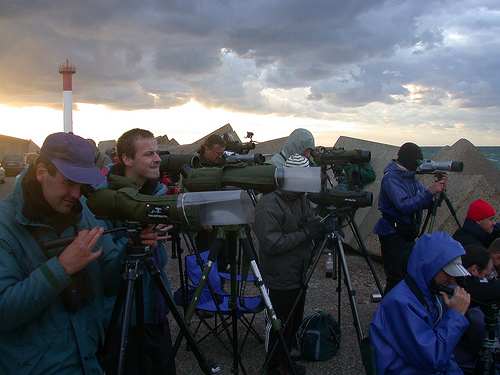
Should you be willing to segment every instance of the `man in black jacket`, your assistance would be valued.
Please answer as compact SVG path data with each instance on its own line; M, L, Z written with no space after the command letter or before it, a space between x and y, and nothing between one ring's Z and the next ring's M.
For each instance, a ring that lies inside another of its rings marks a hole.
M462 228L458 229L453 236L453 238L461 243L465 247L469 245L480 245L486 248L488 248L493 241L500 236L500 225L494 221L496 210L487 202L481 199L477 199L471 203L468 209L467 215Z
M301 298L295 310L291 310L303 284L310 261L313 247L313 240L318 240L324 236L327 229L325 225L314 217L313 211L303 193L295 193L278 190L264 196L256 206L255 223L255 230L260 246L260 256L264 281L269 289L270 297L278 317L284 323L291 314L289 322L284 331L285 340L290 351L296 332L303 318L304 311L305 293ZM285 350L279 344L269 362L269 374L289 374ZM309 167L308 159L295 153L286 160L285 167ZM270 332L268 348L272 348L277 338L274 332ZM305 373L305 368L295 364L297 374Z

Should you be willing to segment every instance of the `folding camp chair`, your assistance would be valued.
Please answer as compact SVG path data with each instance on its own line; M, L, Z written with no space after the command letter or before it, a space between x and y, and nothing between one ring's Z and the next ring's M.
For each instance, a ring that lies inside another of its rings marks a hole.
M226 350L230 351L224 342L219 336L223 331L232 340L231 333L227 325L231 315L230 301L231 295L225 292L222 286L220 275L218 271L217 263L214 263L208 277L208 282L203 290L196 307L196 312L199 319L198 324L193 333L195 338L202 326L204 325L209 331L197 341L200 342L212 335L218 339ZM253 326L256 314L260 312L264 309L264 304L260 295L255 296L237 296L237 302L238 320L245 326L246 330L243 340L240 345L240 350L242 350L250 333L254 335L260 343L264 342L262 338ZM193 294L201 279L202 269L208 258L208 250L195 255L189 255L185 257L185 266L188 283L188 302ZM176 292L178 304L182 305L182 301L187 299L181 297L179 291ZM210 324L206 318L207 314L214 317L214 323Z

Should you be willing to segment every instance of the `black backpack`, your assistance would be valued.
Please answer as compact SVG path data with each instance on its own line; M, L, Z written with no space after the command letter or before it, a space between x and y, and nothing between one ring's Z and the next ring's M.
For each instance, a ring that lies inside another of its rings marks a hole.
M339 325L335 319L329 314L322 311L318 311L306 317L301 324L296 335L297 342L301 355L302 359L309 361L324 361L332 358L339 351L341 334Z

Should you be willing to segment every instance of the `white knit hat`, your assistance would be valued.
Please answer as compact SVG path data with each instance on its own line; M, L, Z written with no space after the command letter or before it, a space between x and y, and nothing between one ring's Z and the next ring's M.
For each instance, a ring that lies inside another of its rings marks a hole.
M287 167L295 168L299 167L309 167L310 165L309 160L303 156L298 154L291 154L286 161L284 166Z

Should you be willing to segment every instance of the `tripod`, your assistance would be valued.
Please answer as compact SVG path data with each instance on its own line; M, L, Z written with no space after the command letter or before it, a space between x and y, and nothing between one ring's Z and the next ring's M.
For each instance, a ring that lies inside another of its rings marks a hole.
M344 276L344 283L347 289L351 310L353 317L353 323L357 333L358 343L363 356L362 344L365 338L362 330L355 297L356 293L352 286L343 245L343 236L340 231L339 218L330 213L323 219L329 223L332 230L321 242L316 243L315 249L313 250L310 265L305 277L305 281L296 298L293 305L289 316L293 316L292 315L306 291L309 283L321 258L324 249L328 247L334 254L334 270L335 274L334 278L338 280L337 292L338 304L338 322L340 326L341 318L340 313L341 305L342 272ZM383 295L383 290L379 279L376 274L366 248L360 236L358 227L354 220L352 211L350 208L347 213L344 209L348 223L359 246L360 250L368 265L373 276L380 294ZM267 369L269 360L276 349L275 344L268 353L262 369L262 375ZM288 318L284 326L290 323ZM341 213L338 209L336 213Z
M225 246L229 246L229 242L240 240L241 242L243 253L249 260L250 266L256 279L255 284L259 290L267 312L270 318L273 330L277 333L279 342L286 348L286 346L281 328L281 323L275 312L262 278L257 262L256 254L248 232L246 228L240 225L219 228L217 237L211 246L209 251L208 260L204 267L200 281L194 293L191 303L186 311L185 319L188 323L191 320L203 290L208 281L208 276L216 260L220 250ZM248 374L242 362L238 340L238 330L237 326L238 318L238 284L236 272L236 255L234 251L229 253L231 258L231 287L230 300L232 335L232 350L233 358L232 373L238 374L240 368L245 375ZM290 366L292 373L296 375L291 358L287 350L287 360ZM182 339L179 335L176 340L174 348L174 353L180 345Z
M175 304L162 279L160 271L153 261L153 255L149 247L141 244L140 234L141 226L137 223L130 223L127 232L130 239L126 249L121 282L104 345L106 353L114 353L113 344L113 327L120 327L117 365L107 361L106 373L122 375L125 369L125 360L127 353L127 348L130 324L132 318L133 306L135 302L135 314L138 331L138 348L141 355L140 364L144 373L144 360L142 356L144 344L144 315L143 282L144 271L148 273L154 282L178 325L183 336L185 336L196 358L201 369L204 374L211 374L212 372L187 327L182 317L176 308ZM175 354L170 360L174 360Z
M475 369L474 370L474 375L496 375L496 370L495 365L497 350L498 350L497 345L498 338L496 332L498 322L499 306L496 304L489 304L487 305L482 305L481 308L485 315L485 321L486 335L484 339L483 338L482 348L479 355L479 359Z
M458 227L461 228L460 220L459 222L455 209L452 204L445 191L443 191L433 198L433 202L431 208L428 209L424 223L421 229L420 236L424 234L427 230L429 233L433 231L438 208L442 205L443 201L445 202ZM436 174L436 179L438 180L442 178L442 174Z

